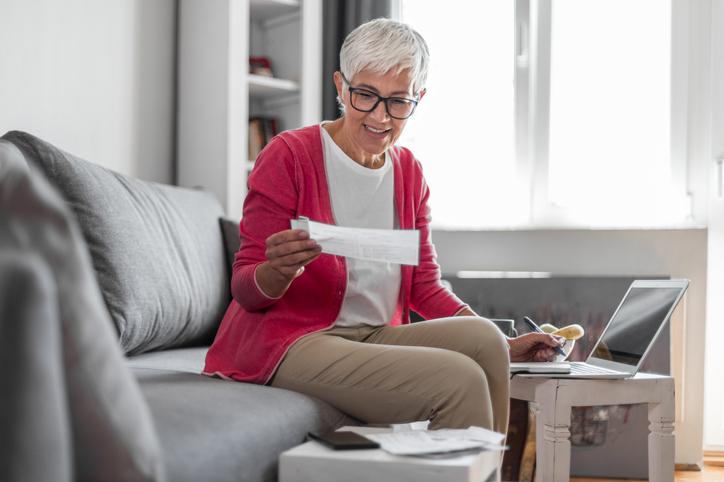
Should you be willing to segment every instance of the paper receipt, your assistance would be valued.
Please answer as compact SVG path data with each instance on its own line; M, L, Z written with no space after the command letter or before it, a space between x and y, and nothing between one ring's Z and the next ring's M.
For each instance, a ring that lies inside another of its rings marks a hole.
M312 239L322 246L322 251L325 253L353 258L415 266L419 264L419 254L420 234L419 230L392 230L353 228L343 227L312 221L305 217L291 220L291 229L301 229L307 231Z

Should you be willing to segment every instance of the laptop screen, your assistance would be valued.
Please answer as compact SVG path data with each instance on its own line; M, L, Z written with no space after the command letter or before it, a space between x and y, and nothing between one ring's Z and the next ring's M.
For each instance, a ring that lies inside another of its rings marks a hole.
M665 319L677 300L682 289L676 288L659 287L653 288L636 288L632 287L608 326L594 352L591 357L612 361L629 365L636 366L644 355L662 326Z

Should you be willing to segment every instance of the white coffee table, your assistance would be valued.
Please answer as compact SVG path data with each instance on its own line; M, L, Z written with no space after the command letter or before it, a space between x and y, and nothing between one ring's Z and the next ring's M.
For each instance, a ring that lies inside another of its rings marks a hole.
M501 451L488 451L451 458L439 459L392 455L380 449L334 451L316 442L310 441L282 453L280 457L279 482L389 482L469 482L500 481L499 465L501 460ZM356 432L362 435L390 431L390 429L367 427L342 427L341 431L347 430Z

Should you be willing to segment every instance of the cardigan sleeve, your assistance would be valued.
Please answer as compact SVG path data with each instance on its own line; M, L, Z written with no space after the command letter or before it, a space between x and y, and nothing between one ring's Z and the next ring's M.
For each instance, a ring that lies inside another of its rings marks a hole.
M235 257L231 286L232 296L241 307L248 311L252 311L267 308L279 299L269 297L260 290L255 278L255 271L260 264L266 261L266 239L273 234L290 228L290 219L295 218L298 195L295 179L295 165L293 155L286 143L275 137L259 156L247 182L248 193L245 198L240 229L241 247Z

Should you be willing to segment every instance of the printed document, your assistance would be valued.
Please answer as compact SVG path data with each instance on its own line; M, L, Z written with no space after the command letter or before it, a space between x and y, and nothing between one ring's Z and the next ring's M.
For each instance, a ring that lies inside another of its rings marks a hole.
M378 443L384 451L396 455L452 456L464 453L488 450L502 450L506 448L503 444L505 436L496 432L479 427L474 426L467 429L444 429L435 431L423 430L409 430L389 433L365 434L365 437Z
M324 253L360 259L417 266L419 262L419 256L420 234L419 230L394 230L354 228L342 227L311 221L305 217L291 220L291 229L301 229L307 231L312 238L321 246Z

